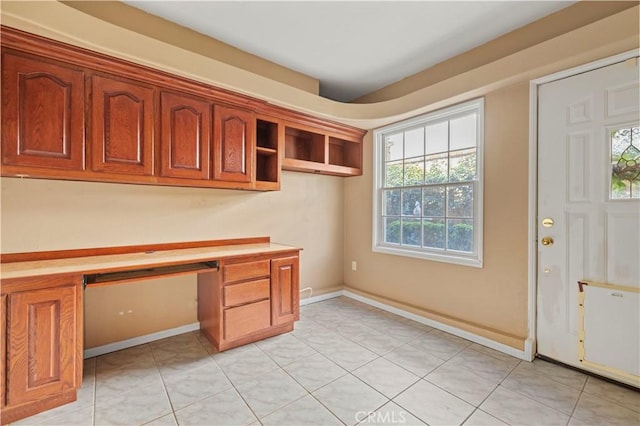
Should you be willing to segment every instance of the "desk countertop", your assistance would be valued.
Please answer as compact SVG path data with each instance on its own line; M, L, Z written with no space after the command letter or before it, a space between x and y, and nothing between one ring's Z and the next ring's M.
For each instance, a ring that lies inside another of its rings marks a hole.
M58 274L82 274L110 272L135 268L156 266L213 260L220 260L231 257L259 254L266 254L299 250L298 248L274 243L256 243L252 244L242 244L180 249L105 255L46 260L6 263L0 265L0 278L8 279Z

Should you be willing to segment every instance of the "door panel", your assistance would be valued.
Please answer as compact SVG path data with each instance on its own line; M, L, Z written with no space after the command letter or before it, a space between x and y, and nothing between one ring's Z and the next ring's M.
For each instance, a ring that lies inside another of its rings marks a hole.
M131 82L125 82L99 76L93 76L92 81L92 166L94 171L139 175L153 175L154 90L150 88Z
M161 176L198 179L209 179L210 171L211 112L211 107L209 102L171 93L161 93L161 129L162 133L161 140Z
M637 128L640 123L637 61L631 60L539 86L538 101L538 254L537 335L538 353L574 366L590 369L580 358L579 347L590 334L584 319L588 314L592 325L593 311L582 313L578 281L640 288L640 182L635 196L620 200L614 187L627 184L617 182L615 152L621 130ZM610 371L594 370L603 375L615 378L620 378ZM598 303L591 299L590 306L609 305L604 301ZM598 318L606 328L607 317L601 314ZM640 141L629 144L640 148ZM553 219L546 226L542 223L546 219ZM610 347L594 350L618 350ZM636 333L629 326L625 332ZM635 184L628 183L631 193Z
M15 293L10 295L9 306L9 333L10 339L8 343L8 382L7 405L13 405L57 394L76 387L76 303L76 286L55 288Z
M252 182L253 158L255 139L255 121L252 113L245 111L215 105L214 114L214 179L224 181L247 183Z
M272 307L271 312L272 320L272 325L278 325L292 322L299 319L299 285L298 281L299 273L299 258L295 256L290 257L273 259L271 262L271 297Z
M84 73L64 66L5 53L2 58L2 149L3 163L9 165L29 166L73 170L84 170Z

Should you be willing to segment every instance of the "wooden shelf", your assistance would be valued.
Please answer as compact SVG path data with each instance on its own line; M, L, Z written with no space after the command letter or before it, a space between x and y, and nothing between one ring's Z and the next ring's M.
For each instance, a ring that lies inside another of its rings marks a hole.
M356 176L362 174L362 135L351 138L331 133L318 133L318 129L314 129L289 123L285 124L285 157L283 161L283 169L295 171L342 176Z
M281 166L280 162L282 124L280 120L271 117L259 116L256 120L256 171L255 188L261 190L280 190L280 185Z
M276 155L278 151L276 149L260 147L258 145L256 148L256 151L258 155Z
M360 168L356 168L329 164L313 162L295 159L283 159L283 169L285 170L303 172L329 175L347 177L360 175L362 171Z

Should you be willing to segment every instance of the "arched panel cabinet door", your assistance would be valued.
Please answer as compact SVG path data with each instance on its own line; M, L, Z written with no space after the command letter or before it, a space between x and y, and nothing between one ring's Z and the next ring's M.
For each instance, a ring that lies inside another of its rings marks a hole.
M94 74L92 78L92 115L91 120L92 130L91 134L92 164L93 171L119 174L138 175L153 175L154 102L154 89L131 81L122 81Z
M244 183L248 185L239 185L239 187L250 186L253 179L253 157L255 149L255 119L254 114L248 111L225 107L217 105L214 108L214 126L213 179L222 181Z
M161 92L161 136L160 151L161 175L165 177L200 179L206 180L210 178L211 105L209 101L173 93Z
M2 161L4 165L35 167L66 170L84 170L84 72L62 63L45 61L36 57L18 55L3 49L2 56Z

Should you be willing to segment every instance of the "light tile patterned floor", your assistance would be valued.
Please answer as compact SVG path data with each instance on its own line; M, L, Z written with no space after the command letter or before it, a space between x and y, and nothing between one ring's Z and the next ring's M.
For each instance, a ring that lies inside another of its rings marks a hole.
M410 321L347 298L342 297L302 307L301 321L297 323L293 332L218 354L203 336L194 332L86 360L84 382L77 402L23 420L15 424L76 425L261 425L449 425L640 425L640 393L540 360L528 363L415 322Z

